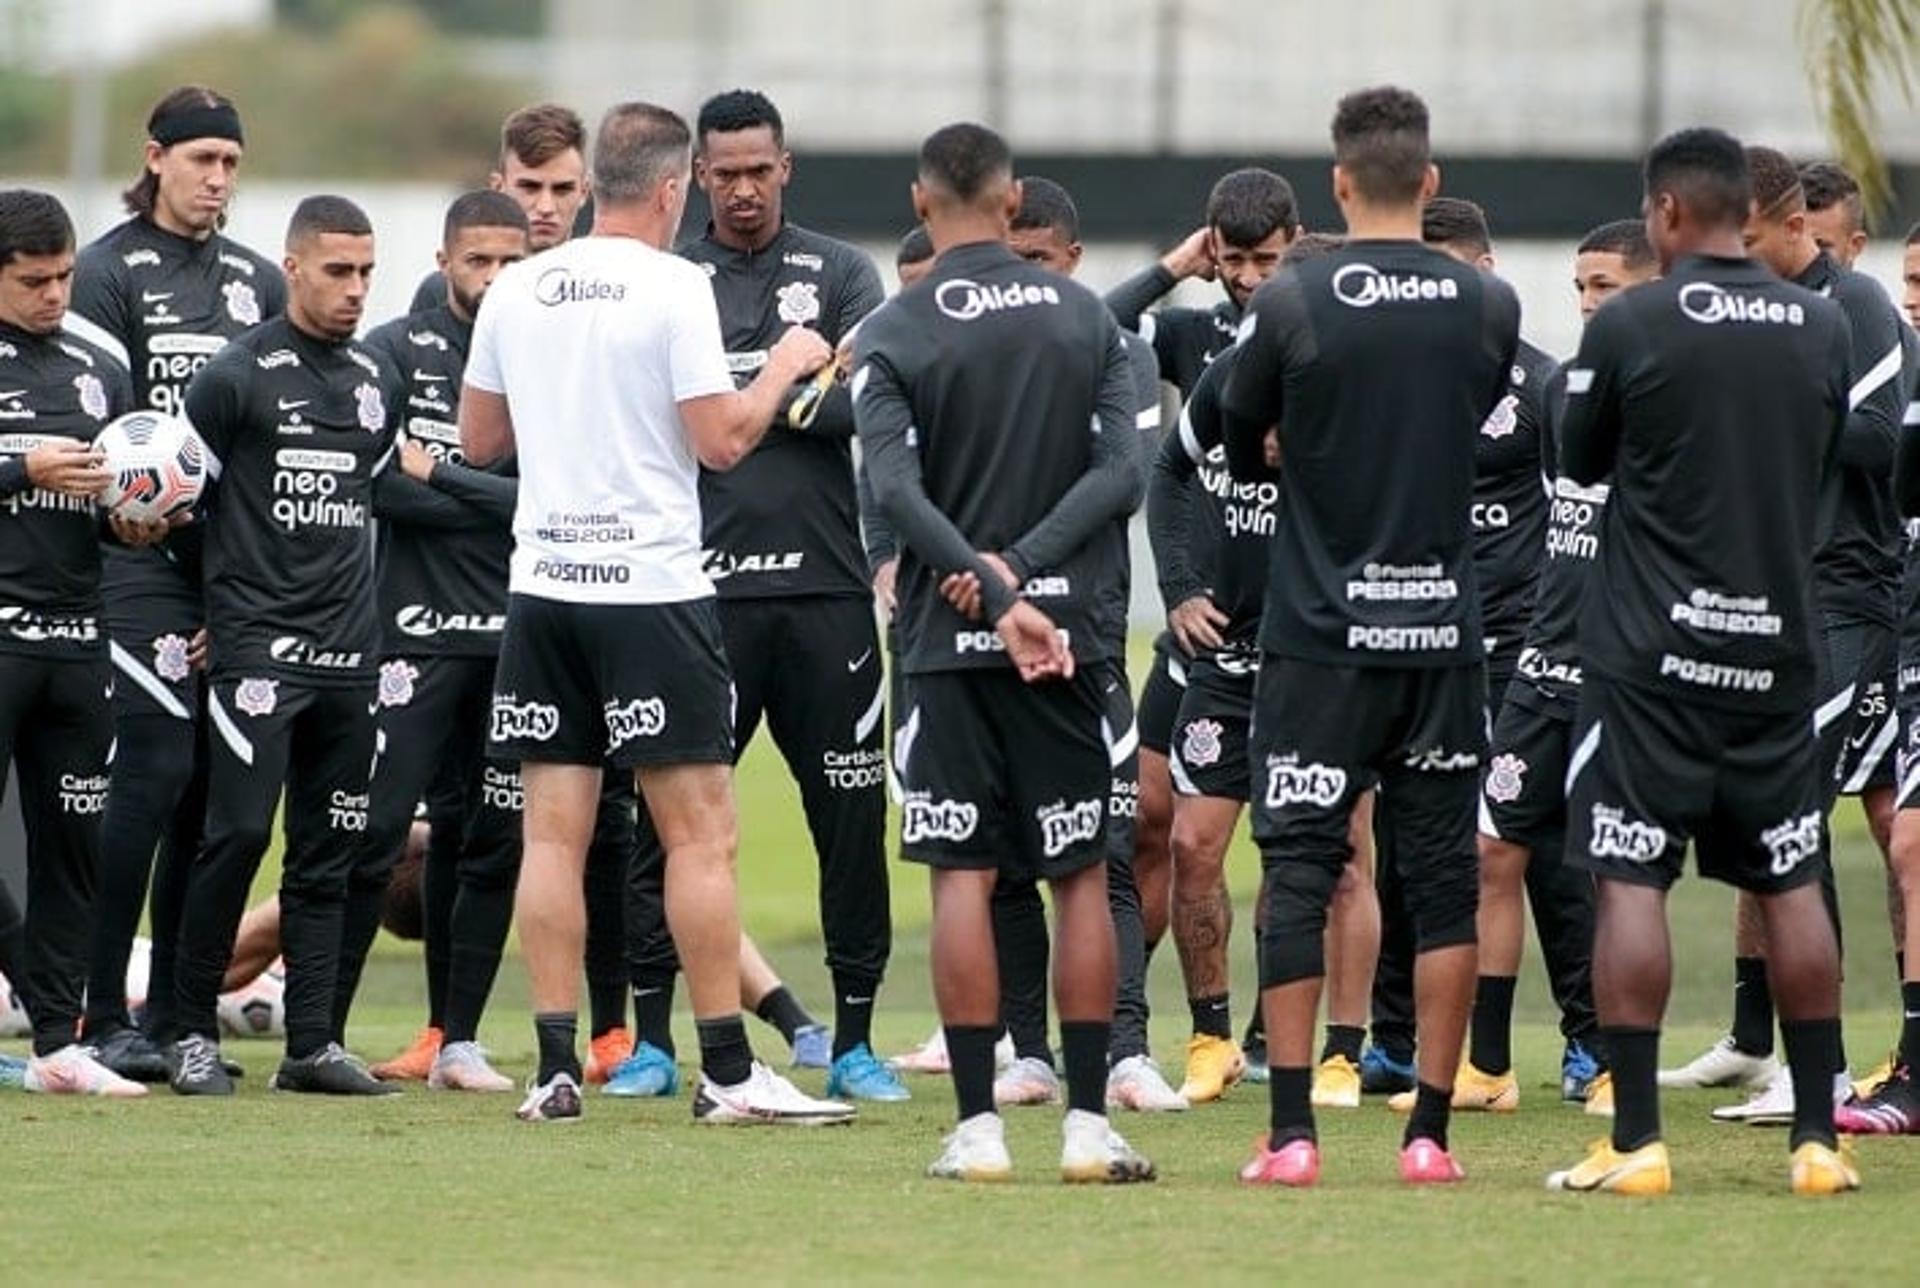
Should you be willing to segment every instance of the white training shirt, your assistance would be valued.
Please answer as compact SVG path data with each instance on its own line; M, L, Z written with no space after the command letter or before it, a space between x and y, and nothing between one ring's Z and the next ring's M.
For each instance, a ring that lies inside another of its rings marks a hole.
M514 428L520 474L510 592L569 603L682 603L714 595L703 568L697 462L676 407L679 401L733 391L714 297L700 267L627 237L594 236L572 240L504 270L487 291L476 321L463 381L477 389L505 396Z

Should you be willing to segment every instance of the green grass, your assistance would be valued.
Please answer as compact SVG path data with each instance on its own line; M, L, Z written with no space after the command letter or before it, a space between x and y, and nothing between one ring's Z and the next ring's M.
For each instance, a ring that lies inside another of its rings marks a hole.
M1438 1283L1904 1281L1920 1157L1904 1140L1862 1142L1866 1192L1817 1206L1786 1196L1784 1134L1709 1123L1715 1093L1669 1095L1664 1104L1680 1192L1657 1204L1548 1195L1539 1186L1545 1171L1573 1162L1603 1125L1557 1102L1558 1040L1536 957L1530 957L1519 997L1516 1049L1525 1095L1519 1115L1459 1121L1455 1140L1472 1180L1456 1192L1405 1193L1393 1171L1401 1121L1378 1104L1321 1118L1327 1170L1318 1192L1246 1192L1232 1177L1264 1123L1264 1093L1249 1087L1192 1114L1118 1124L1161 1165L1161 1183L1130 1190L1072 1191L1054 1182L1057 1113L1014 1110L1008 1131L1021 1177L1012 1187L946 1187L919 1178L952 1114L945 1081L918 1080L912 1104L868 1109L853 1128L816 1131L695 1129L685 1102L634 1104L590 1098L587 1121L574 1128L529 1129L511 1121L512 1098L408 1094L378 1103L278 1099L263 1089L277 1053L270 1043L230 1043L251 1070L236 1100L192 1103L161 1092L143 1103L111 1104L0 1096L0 1284L134 1277L143 1280L340 1281L942 1281L1087 1276L1115 1282L1269 1279ZM763 744L742 767L742 883L746 922L805 1000L825 1008L829 995L815 936L813 864L790 783ZM1729 1001L1729 892L1691 878L1672 899L1678 974L1665 1054L1684 1059L1719 1033ZM1840 867L1853 944L1850 1032L1856 1069L1872 1062L1896 1025L1878 859L1843 803ZM934 1026L926 959L926 886L918 869L893 867L899 942L876 1037L888 1052L918 1041ZM419 1023L424 998L416 949L383 940L352 1027L353 1046L373 1058L398 1050ZM534 1059L522 970L508 962L483 1036L505 1071L524 1077ZM1177 1074L1186 1023L1176 961L1165 951L1153 965L1154 1036L1162 1063ZM1249 978L1246 902L1258 864L1243 842L1230 861L1243 915L1233 951L1237 979ZM760 1051L785 1058L777 1036L755 1026Z

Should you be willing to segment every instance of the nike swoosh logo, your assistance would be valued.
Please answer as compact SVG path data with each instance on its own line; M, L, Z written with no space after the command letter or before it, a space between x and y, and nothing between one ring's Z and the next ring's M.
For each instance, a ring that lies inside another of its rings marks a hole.
M858 657L847 665L847 669L850 674L858 671L872 655L872 650L870 647Z
M284 411L294 410L308 405L309 400L302 399L296 400L280 399L277 404L279 410Z
M142 303L151 304L169 300L173 297L173 292L160 292L142 291Z
M1903 1011L1903 1018L1909 1020L1920 1019L1920 1012L1907 1011Z
M429 383L441 383L450 379L445 375L439 375L427 373L416 368L413 373L413 380Z
M872 1003L874 999L871 996L867 997L856 997L851 995L843 997L843 1002L848 1005L867 1005Z

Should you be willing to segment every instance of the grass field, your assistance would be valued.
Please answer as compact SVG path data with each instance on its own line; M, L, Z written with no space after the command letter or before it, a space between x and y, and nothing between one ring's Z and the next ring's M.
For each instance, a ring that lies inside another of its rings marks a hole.
M1864 1194L1816 1205L1786 1196L1784 1134L1709 1123L1718 1094L1676 1094L1665 1101L1679 1193L1655 1204L1549 1195L1539 1183L1604 1129L1557 1099L1558 1036L1534 955L1519 994L1516 1053L1526 1095L1515 1117L1459 1121L1454 1141L1472 1179L1454 1192L1404 1192L1393 1169L1401 1122L1381 1105L1321 1117L1327 1170L1314 1193L1247 1192L1232 1177L1264 1123L1264 1090L1250 1087L1188 1115L1118 1123L1161 1167L1157 1186L1087 1192L1056 1183L1057 1112L1013 1110L1008 1131L1021 1177L1012 1187L946 1187L919 1177L952 1117L946 1082L919 1080L912 1104L871 1108L848 1130L695 1129L685 1100L636 1104L591 1098L580 1126L533 1130L512 1121L513 1098L408 1093L382 1102L314 1102L264 1091L278 1051L268 1043L229 1043L251 1071L235 1101L194 1103L165 1094L121 1104L0 1096L0 1284L117 1279L390 1282L1030 1280L1070 1276L1113 1282L1279 1278L1347 1283L1694 1282L1901 1282L1911 1270L1911 1210L1920 1186L1920 1152L1903 1140L1863 1142ZM745 920L805 999L824 1009L830 1000L814 934L812 863L792 789L763 745L741 770ZM1851 1040L1856 1071L1875 1060L1897 1026L1877 858L1844 803L1840 868L1852 934ZM1678 974L1666 1055L1684 1059L1721 1031L1730 986L1728 891L1691 879L1673 898ZM878 1019L877 1046L898 1051L932 1030L922 873L895 866L896 961ZM383 939L350 1034L356 1050L377 1059L404 1044L420 1020L424 992L415 948ZM483 1036L505 1071L524 1077L534 1058L521 970L509 961ZM1176 962L1162 952L1152 975L1156 1053L1177 1080L1186 1021ZM1250 891L1257 862L1244 843L1231 860L1238 890ZM1233 947L1237 979L1250 977L1246 912ZM754 1026L761 1053L785 1060L777 1035Z

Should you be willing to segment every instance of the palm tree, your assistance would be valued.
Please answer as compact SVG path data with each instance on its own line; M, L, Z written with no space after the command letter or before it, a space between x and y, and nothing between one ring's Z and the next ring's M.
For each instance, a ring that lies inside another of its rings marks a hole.
M1801 0L1799 28L1810 82L1829 137L1843 165L1859 179L1869 212L1884 212L1892 197L1890 174L1877 137L1876 95L1890 78L1909 102L1913 99L1915 64L1920 61L1920 0Z

